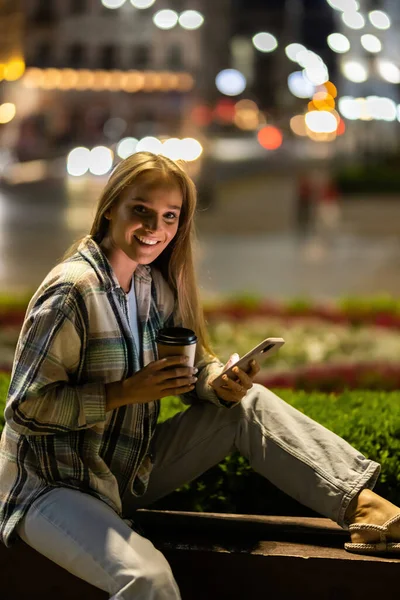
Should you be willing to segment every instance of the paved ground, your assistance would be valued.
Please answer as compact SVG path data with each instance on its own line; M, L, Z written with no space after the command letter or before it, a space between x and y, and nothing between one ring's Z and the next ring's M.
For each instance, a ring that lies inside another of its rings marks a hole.
M207 297L245 291L276 297L310 296L316 298L331 298L347 294L373 294L384 292L400 295L400 243L397 231L400 226L400 212L396 202L369 202L369 208L361 205L344 206L342 219L337 230L331 232L329 242L324 241L322 235L315 235L305 241L300 241L292 232L293 188L290 179L268 176L268 180L259 176L240 182L219 184L216 204L198 216L199 247L198 252L198 272L203 295ZM0 190L0 291L8 291L34 289L72 241L88 232L94 211L95 200L103 183L99 182L69 181L44 182Z

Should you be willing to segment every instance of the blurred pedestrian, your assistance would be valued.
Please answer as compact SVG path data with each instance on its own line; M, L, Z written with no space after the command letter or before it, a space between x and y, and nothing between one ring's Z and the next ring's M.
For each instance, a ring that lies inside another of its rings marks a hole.
M253 381L260 367L254 360L249 373L238 369L217 389L212 382L225 369L209 347L195 279L192 251L193 223L196 201L195 185L178 163L143 151L129 157L116 167L102 193L90 234L68 252L64 260L49 273L30 302L17 347L5 414L6 423L0 444L0 537L7 546L19 538L70 572L106 592L114 599L169 600L180 598L179 590L165 557L135 527L135 510L151 503L201 474L236 449L248 458L253 468L301 503L349 528L353 542L345 545L348 550L373 553L382 548L382 539L388 530L389 550L396 551L400 537L400 509L372 492L381 466L363 456L346 442ZM196 365L192 368L179 356L157 358L156 334L161 327L182 325L195 331L198 338ZM180 394L190 408L157 425L161 397ZM372 529L363 529L362 522L373 523Z

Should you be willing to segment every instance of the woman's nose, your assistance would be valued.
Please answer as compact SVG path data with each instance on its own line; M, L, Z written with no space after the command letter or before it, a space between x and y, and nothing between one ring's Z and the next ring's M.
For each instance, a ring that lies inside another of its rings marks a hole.
M145 228L150 231L157 231L159 227L159 219L157 215L150 215L145 218L144 223Z

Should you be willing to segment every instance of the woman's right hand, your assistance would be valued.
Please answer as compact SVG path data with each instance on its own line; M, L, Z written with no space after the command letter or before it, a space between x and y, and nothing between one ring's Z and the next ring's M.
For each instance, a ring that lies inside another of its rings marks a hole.
M187 357L181 356L173 356L166 358L154 361L149 364L124 381L106 384L107 396L106 411L128 404L139 404L151 402L170 395L180 395L193 390L197 379L194 374L198 372L196 368L187 366Z

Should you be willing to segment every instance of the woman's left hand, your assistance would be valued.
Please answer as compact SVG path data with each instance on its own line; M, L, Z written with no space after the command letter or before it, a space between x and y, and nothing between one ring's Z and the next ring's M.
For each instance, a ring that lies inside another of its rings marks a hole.
M214 388L219 398L225 401L238 403L243 399L246 394L253 386L253 379L260 370L259 364L253 359L250 364L251 369L248 373L237 367L233 367L233 373L234 379L225 375L223 377L223 385L218 387L218 389Z

